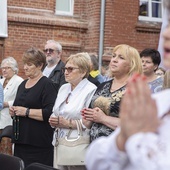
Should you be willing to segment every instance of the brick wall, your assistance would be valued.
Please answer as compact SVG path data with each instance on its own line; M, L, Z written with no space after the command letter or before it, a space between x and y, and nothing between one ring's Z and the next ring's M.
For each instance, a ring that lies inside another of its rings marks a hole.
M19 75L23 75L23 68L21 60L22 55L25 50L33 46L43 49L45 42L49 39L54 39L60 42L63 47L63 51L62 60L65 61L68 56L73 53L82 52L80 51L94 52L98 53L100 26L100 18L101 0L74 0L74 16L65 16L55 15L55 0L31 0L27 1L15 0L8 0L8 38L4 39L3 49L1 48L3 52L3 58L7 56L12 56L16 58L20 66L20 70ZM151 23L138 21L139 0L126 0L122 1L118 0L106 0L105 19L104 40L103 44L104 48L104 54L106 54L109 49L119 44L124 43L134 46L140 51L148 47L157 48L160 29L160 23Z
M130 0L118 1L120 0L116 0L112 1L106 1L106 9L105 30L105 35L104 44L105 48L108 47L113 47L119 44L125 43L135 47L136 48L140 51L144 49L145 48L149 48L149 47L157 49L159 37L160 27L160 23L143 22L139 21L138 22L138 17L139 1Z

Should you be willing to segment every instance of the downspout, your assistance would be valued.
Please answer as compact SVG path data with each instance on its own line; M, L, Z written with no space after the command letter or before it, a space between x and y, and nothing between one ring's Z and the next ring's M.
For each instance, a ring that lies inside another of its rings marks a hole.
M102 61L103 49L104 34L104 30L105 16L105 4L106 4L105 0L101 0L101 4L100 19L100 30L99 45L99 71L101 72Z

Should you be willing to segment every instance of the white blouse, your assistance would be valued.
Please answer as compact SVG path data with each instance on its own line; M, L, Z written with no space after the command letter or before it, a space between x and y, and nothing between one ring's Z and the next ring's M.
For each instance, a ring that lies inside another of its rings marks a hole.
M12 125L12 119L9 113L9 108L10 107L12 106L15 99L18 87L21 83L23 80L22 78L15 74L9 81L4 89L4 102L8 102L8 105L10 106L2 109L0 112L0 129L5 129L3 128L9 125ZM3 84L5 80L5 78L1 79L0 78L0 82L3 86Z
M52 116L62 116L67 119L80 119L81 123L82 122L81 111L83 108L89 107L89 105L91 101L91 99L97 87L92 83L85 78L77 85L73 91L71 91L71 84L69 83L62 85L60 89L59 90L57 98L54 105L53 110ZM65 136L69 129L67 129L61 128L60 130L59 137L61 137ZM77 135L77 130L73 130L72 134L72 137L76 135ZM56 133L54 133L53 145L54 143L55 145L56 137ZM89 131L90 130L85 130L84 133L85 134L87 135ZM68 100L68 104L66 104L66 100Z
M118 149L116 143L117 136L121 128L117 128L110 136L106 137L102 137L96 140L92 143L88 149L86 157L86 165L88 170L118 170L170 170L170 131L169 133L170 125L170 115L166 115L162 120L162 122L157 131L157 133L139 133L135 134L128 139L125 146L126 152L123 152ZM162 111L169 107L167 106L170 100L166 100L170 97L170 90L167 90L157 95L157 96L166 95L164 98L159 98L159 103L159 105L157 101L158 111L158 117L162 116ZM162 99L163 103L161 106L160 101Z
M90 146L87 152L86 159L86 165L88 170L114 170L112 169L119 170L170 170L170 135L169 131L170 127L170 116L165 119L163 125L159 129L159 134L147 133L139 133L134 135L129 138L127 142L125 147L127 153L119 151L116 144L116 140L119 130L118 129L108 137L102 137L94 141Z

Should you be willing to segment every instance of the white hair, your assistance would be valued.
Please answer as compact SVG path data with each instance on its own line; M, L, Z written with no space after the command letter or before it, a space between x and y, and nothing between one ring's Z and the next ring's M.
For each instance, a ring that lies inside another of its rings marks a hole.
M62 47L60 43L54 40L49 40L45 43L47 44L50 43L54 43L56 47L59 52L62 52Z
M9 65L11 68L15 73L16 74L18 74L18 70L19 72L17 61L12 57L8 57L4 59L3 59L1 63L1 66L2 68L5 63L9 64Z

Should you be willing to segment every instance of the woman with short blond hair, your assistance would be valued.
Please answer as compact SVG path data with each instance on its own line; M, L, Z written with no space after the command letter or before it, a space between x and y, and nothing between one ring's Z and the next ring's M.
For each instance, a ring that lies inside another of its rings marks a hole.
M81 110L86 107L88 107L92 97L97 87L86 78L88 77L90 70L90 61L87 53L77 53L79 54L71 55L67 60L65 66L63 69L67 83L61 86L59 90L53 110L53 113L50 118L49 121L52 127L59 128L60 132L58 138L62 138L66 136L70 129L71 127L72 131L72 132L70 137L74 137L77 133L77 128L75 119L76 120L80 120L82 128L83 128L83 135L88 136L89 136L89 130L85 128L83 124L82 123ZM84 165L76 165L72 166L65 163L66 165L59 164L57 161L56 155L54 155L54 167L58 167L61 170L84 170L86 169ZM57 144L56 138L57 132L55 132L54 135L53 145ZM57 147L54 147L54 154L58 153L57 152Z

